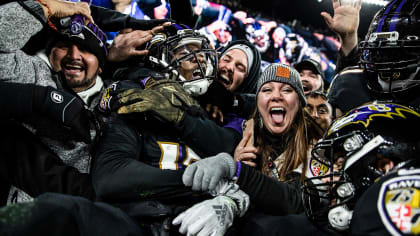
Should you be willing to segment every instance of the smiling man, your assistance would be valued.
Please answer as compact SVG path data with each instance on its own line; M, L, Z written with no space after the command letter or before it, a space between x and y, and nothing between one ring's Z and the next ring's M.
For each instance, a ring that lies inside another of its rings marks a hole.
M98 58L84 47L81 45L69 40L65 40L59 41L53 46L49 55L49 60L54 71L62 71L65 78L67 86L75 92L85 91L95 85L98 75L101 71Z
M63 29L48 43L46 51L48 59L47 63L51 66L52 71L59 72L65 81L65 86L77 93L82 93L78 95L89 105L85 93L93 94L100 92L103 87L103 82L99 75L102 71L101 67L104 65L107 56L106 39L104 35L96 25L90 23L86 26L85 26L80 34L72 34L69 29ZM41 53L41 58L44 58Z
M225 116L229 113L237 116L246 118L250 117L255 106L255 93L257 81L261 72L261 57L256 47L246 40L237 40L228 44L221 52L219 58L217 76L215 83L212 83L202 102L203 107L205 107L210 116L220 122L226 121Z
M73 2L53 0L44 0L42 4L36 1L27 0L0 5L0 31L4 37L0 37L0 90L2 95L1 114L3 137L1 141L2 160L0 178L5 184L1 188L0 205L5 204L10 183L34 197L44 192L57 192L82 196L91 199L95 198L88 174L90 161L91 142L95 139L101 118L95 110L104 89L103 82L99 75L107 58L106 38L97 25L90 23L82 26L79 34L72 34L68 24L61 24L75 14L81 14L92 23L91 10L102 17L112 19L114 22L102 22L103 27L125 27L132 19L113 11L89 6L83 2ZM141 21L133 24L133 28L138 23L138 28L145 28L143 37L139 37L139 42L127 43L128 33L116 37L110 49L112 57L107 59L115 62L117 57L121 60L132 55L138 55L136 50L131 53L130 49L139 47L151 38L157 22L145 24ZM13 190L13 201L30 200L30 197ZM40 43L38 36L46 40ZM49 19L57 25L48 24ZM35 54L41 47L43 50ZM58 30L52 30L53 25ZM98 18L98 24L102 24ZM115 45L119 45L117 51Z
M309 112L316 122L324 131L329 127L332 122L333 118L333 112L331 104L328 103L328 100L325 94L321 92L315 91L313 91L306 95L307 103L305 109Z
M320 64L316 61L312 59L305 59L307 60L302 60L302 61L295 65L295 69L299 72L301 79L305 95L307 95L312 91L318 91L322 92L324 89L324 74Z
M43 5L34 1L15 2L3 5L0 9L1 23L0 32L5 36L0 38L0 81L3 89L7 89L6 93L2 93L4 99L10 103L10 107L4 108L6 125L2 129L10 143L3 142L2 148L10 158L4 168L17 165L21 168L10 174L2 170L2 179L27 192L32 198L43 192L50 192L57 191L94 198L94 194L91 187L84 188L84 183L89 183L88 177L84 178L75 175L67 178L63 183L58 176L51 176L59 172L50 170L50 165L39 165L26 160L26 153L35 160L42 161L47 160L62 166L67 165L74 168L72 173L88 173L90 160L89 144L93 139L95 131L90 118L90 112L97 104L100 98L100 94L104 89L102 80L98 75L107 57L106 38L97 25L91 23L84 25L80 34L71 34L69 26L57 25L57 31L48 29L47 19L58 20L57 16L67 16L73 14L83 14L87 19L91 19L88 5L80 3L72 4L66 2L47 0L47 4L54 7L50 11ZM26 51L26 47L32 36L42 34L47 41L44 50L39 52L35 55ZM13 192L18 202L29 198L19 192ZM70 186L73 180L82 186L68 189L63 186ZM19 122L9 122L10 117ZM63 9L67 9L66 14L61 14ZM33 174L38 171L43 174ZM25 124L26 129L21 124Z
M244 40L238 40L231 43L222 51L218 64L218 79L224 86L227 90L233 93L254 93L256 88L257 81L260 73L260 69L261 61L259 52L256 50L255 46Z

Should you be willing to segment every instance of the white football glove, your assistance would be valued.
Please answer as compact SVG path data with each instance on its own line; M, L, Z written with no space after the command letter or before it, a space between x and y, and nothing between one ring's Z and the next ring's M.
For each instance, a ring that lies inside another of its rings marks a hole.
M211 235L218 235L222 236L232 224L235 217L244 215L248 208L250 203L248 195L239 189L238 185L225 181L224 181L219 183L211 194L216 196L215 198L201 202L193 206L182 213L175 218L172 223L175 225L181 224L179 231L180 233L190 235L206 236Z

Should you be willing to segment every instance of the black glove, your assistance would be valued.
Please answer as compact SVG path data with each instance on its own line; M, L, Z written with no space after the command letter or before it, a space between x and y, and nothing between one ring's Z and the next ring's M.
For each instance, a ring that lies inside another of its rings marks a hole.
M0 117L8 119L12 118L20 120L24 120L29 117L34 113L47 116L54 120L62 123L66 126L70 127L73 132L83 141L90 144L90 126L87 109L85 110L83 101L78 97L69 93L49 87L38 86L33 84L21 84L0 82L0 92L1 96L0 101Z
M85 109L83 101L79 97L64 91L60 91L51 87L35 86L33 91L32 102L33 111L37 112L37 113L46 115L52 119L60 122L71 129L84 143L91 143L90 130L90 123L88 115L89 111Z
M119 82L119 81L112 83L107 89L106 87L106 89L102 96L101 100L98 106L99 110L104 113L109 113L118 109L118 107L117 98L115 98L118 93L124 91L118 88Z

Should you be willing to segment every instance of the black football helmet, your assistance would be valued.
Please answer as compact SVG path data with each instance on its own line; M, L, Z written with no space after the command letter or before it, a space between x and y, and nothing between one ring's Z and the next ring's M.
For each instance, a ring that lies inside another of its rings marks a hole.
M420 9L420 0L393 0L376 14L371 23L364 41L359 44L362 51L360 62L361 66L369 73L369 78L368 85L371 90L378 93L394 95L401 99L401 95L407 95L407 92L415 87L420 87Z
M184 88L194 96L204 94L210 84L216 77L218 60L216 51L211 48L209 40L202 34L183 25L174 24L166 28L164 32L157 33L146 46L149 51L148 57L146 61L146 65L157 71L165 74L170 79L178 80L183 84ZM191 78L185 78L181 71L183 62L191 62L196 63L197 67L190 72ZM194 45L199 49L191 50L187 45ZM182 56L175 57L181 50Z
M338 119L331 125L323 137L314 147L312 151L312 157L323 165L328 166L328 171L324 171L325 174L306 179L303 186L303 195L305 210L309 218L316 223L328 222L336 230L344 230L348 229L352 215L352 210L360 195L378 178L391 171L412 165L420 156L420 138L419 134L420 114L416 111L401 105L390 103L375 102L357 108Z

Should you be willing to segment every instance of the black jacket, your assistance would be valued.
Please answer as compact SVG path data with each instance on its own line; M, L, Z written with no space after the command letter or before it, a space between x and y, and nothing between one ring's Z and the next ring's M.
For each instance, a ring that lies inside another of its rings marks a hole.
M232 153L238 141L237 134L235 130L220 127L210 121L186 115L183 128L176 130L149 121L143 126L141 120L134 120L117 117L107 124L96 150L96 155L92 164L92 174L94 187L98 197L110 201L118 201L148 199L173 200L196 194L182 184L182 172L193 161L222 152Z
M118 202L132 201L143 199L157 199L161 200L170 199L173 203L177 198L185 203L185 196L198 195L182 184L182 174L184 169L194 161L224 152L232 154L241 139L241 135L234 129L221 127L209 119L184 113L186 114L178 127L171 127L149 117L138 115L120 116L116 115L106 124L101 137L96 148L96 153L92 165L92 175L94 187L98 197L107 201ZM118 85L124 87L133 87L133 82L119 82Z
M247 165L241 165L240 175L237 182L241 189L248 194L253 204L260 210L267 214L276 215L283 215L299 213L303 213L303 208L300 178L300 174L296 173L292 173L290 176L291 180L287 182L279 181L273 178L266 176L256 169Z

